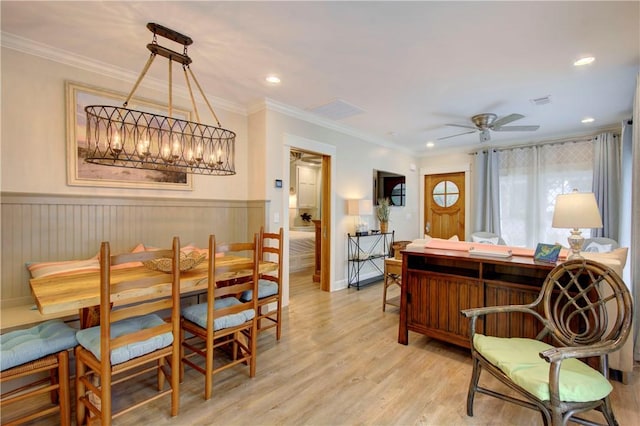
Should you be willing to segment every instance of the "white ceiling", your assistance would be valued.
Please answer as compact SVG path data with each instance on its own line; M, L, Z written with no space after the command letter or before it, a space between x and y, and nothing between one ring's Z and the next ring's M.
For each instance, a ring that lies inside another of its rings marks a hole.
M146 26L147 22L155 22L190 36L195 42L188 50L196 76L210 97L222 98L246 110L264 97L305 111L339 99L362 109L363 113L340 120L341 124L371 136L371 140L393 142L419 154L428 152L425 143L434 139L437 150L480 145L478 133L439 141L435 139L464 131L444 123L470 124L470 116L489 111L501 117L515 112L526 116L512 125L540 125L538 132L492 132L491 146L513 144L591 133L629 118L640 64L640 2L540 2L217 2L207 1L143 2L32 2L1 1L1 28L4 40L10 38L37 42L138 74L149 54L145 46L152 40ZM594 64L576 69L572 61L586 54L597 57ZM149 75L166 80L166 68L155 64ZM283 81L276 87L263 80L269 74L277 74ZM551 103L538 107L529 100L551 95ZM579 121L589 115L596 120L588 126ZM160 38L159 43L170 47L172 43Z

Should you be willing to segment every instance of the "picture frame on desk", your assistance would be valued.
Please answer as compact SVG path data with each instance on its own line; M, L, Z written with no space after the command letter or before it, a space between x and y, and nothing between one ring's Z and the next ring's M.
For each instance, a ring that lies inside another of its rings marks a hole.
M547 263L556 263L560 253L561 249L561 245L555 244L549 244L539 243L536 248L534 255L534 260Z
M105 187L138 189L193 190L193 180L191 174L180 172L114 167L110 167L84 162L87 149L86 132L86 115L84 108L89 105L99 105L122 106L127 94L73 82L65 81L66 99L67 141L67 185L74 186ZM146 112L163 115L168 113L167 105L134 97L129 103L129 108ZM174 107L172 111L172 117L190 121L191 115L190 111Z

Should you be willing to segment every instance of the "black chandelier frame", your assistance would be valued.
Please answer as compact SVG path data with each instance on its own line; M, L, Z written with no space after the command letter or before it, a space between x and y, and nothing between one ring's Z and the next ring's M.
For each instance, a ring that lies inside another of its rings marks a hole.
M146 46L151 51L151 55L122 107L106 105L90 105L85 107L87 119L86 127L88 148L85 160L90 163L120 167L212 175L235 175L235 132L223 128L190 67L192 61L187 52L187 46L193 43L191 38L155 23L148 23L147 28L154 33L152 42ZM126 108L157 54L169 59L169 93L168 116ZM197 122L172 117L172 62L181 62ZM189 77L193 80L217 123L215 126L199 123L200 119ZM158 34L183 45L185 50L182 54L157 44Z

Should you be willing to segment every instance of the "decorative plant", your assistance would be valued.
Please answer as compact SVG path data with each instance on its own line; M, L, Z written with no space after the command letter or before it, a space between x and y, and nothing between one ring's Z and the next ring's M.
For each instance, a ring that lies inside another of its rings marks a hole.
M310 222L312 218L311 214L304 212L306 213L302 213L300 216L304 222Z
M389 221L390 213L390 198L379 198L378 201L378 205L376 209L376 214L378 219L381 223L385 223Z

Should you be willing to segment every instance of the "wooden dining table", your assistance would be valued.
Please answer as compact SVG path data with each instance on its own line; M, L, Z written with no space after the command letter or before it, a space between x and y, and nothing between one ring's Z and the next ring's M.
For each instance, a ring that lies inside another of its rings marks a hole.
M30 285L38 310L43 314L54 314L78 310L80 314L80 321L83 328L95 322L95 313L91 313L100 305L100 271L94 271L73 275L61 275L30 279ZM216 259L216 285L223 285L232 281L252 276L252 259L240 256L226 255ZM169 279L167 282L145 290L123 291L112 295L112 302L115 306L139 302L167 295L171 292ZM182 295L205 292L208 286L207 278L208 270L206 261L190 270L181 272L180 281L180 290ZM137 266L129 268L112 270L111 275L112 284L162 275L171 276L168 274L150 269L144 266ZM277 263L261 261L259 267L259 273L265 273L277 270Z

